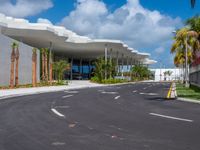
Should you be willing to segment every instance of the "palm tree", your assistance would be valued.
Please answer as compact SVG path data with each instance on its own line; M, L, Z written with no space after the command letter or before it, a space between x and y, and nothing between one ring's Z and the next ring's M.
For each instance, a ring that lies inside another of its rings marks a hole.
M35 87L37 83L37 49L35 48L33 48L32 53L32 86Z
M67 61L63 60L59 60L61 61L55 62L53 64L53 70L56 76L56 78L58 81L59 84L63 78L64 71L67 70L68 66L69 65Z
M15 43L14 44L16 49L15 56L16 61L15 72L15 86L18 87L19 83L19 55L20 57L19 50L19 44Z
M195 43L194 41L192 46L195 51L196 51L200 50L200 16L195 16L191 18L186 21L186 25L189 26L190 32L191 32L191 36L193 37L196 42ZM195 40L196 39L198 40Z
M11 58L11 62L10 75L10 88L14 88L14 75L15 61L15 48L16 44L17 43L13 42L12 47Z
M52 57L52 53L50 50L49 55L49 78L50 84L52 84L53 74L53 62Z

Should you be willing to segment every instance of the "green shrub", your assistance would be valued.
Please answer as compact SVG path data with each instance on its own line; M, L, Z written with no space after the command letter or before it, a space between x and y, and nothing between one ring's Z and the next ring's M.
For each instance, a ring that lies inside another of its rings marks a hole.
M95 83L101 83L101 82L98 77L95 76L91 78L91 81Z
M129 82L125 79L118 79L108 78L110 79L102 80L103 85L104 84L113 84L120 83Z

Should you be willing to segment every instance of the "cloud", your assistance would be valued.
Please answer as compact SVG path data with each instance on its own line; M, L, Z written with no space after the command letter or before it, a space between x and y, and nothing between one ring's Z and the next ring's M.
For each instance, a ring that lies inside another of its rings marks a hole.
M63 25L67 28L72 30L77 33L81 35L88 36L92 38L101 38L118 39L123 41L134 48L147 52L154 53L156 48L160 47L160 45L165 45L171 41L172 37L172 31L181 26L182 22L180 18L173 18L169 16L162 14L156 10L152 11L145 8L140 4L139 0L127 0L126 4L112 11L108 10L108 8L105 3L101 0L77 0L76 6L74 10L70 12L70 14L62 19L62 20L59 24ZM157 49L157 52L162 52L165 47L162 49Z
M157 54L161 54L165 52L165 48L163 47L159 47L154 50Z
M42 18L38 18L37 21L37 23L49 24L52 25L52 22L50 20Z
M50 8L53 7L53 4L51 0L16 0L14 3L13 0L1 0L0 11L0 12L5 14L6 15L16 17L23 17L32 16L41 13L41 12Z

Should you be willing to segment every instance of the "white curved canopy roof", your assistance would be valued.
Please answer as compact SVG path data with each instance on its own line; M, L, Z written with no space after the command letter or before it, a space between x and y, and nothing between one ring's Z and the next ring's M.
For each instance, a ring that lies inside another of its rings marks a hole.
M141 53L134 49L129 47L124 43L118 40L98 39L91 39L87 37L77 35L77 34L65 28L60 26L56 26L49 24L35 23L31 23L27 20L23 19L18 19L10 17L6 17L6 16L0 13L0 29L1 33L14 39L22 42L34 47L39 48L49 48L52 44L52 51L59 52L67 55L70 57L94 58L99 57L104 55L104 51L106 46L108 49L108 55L112 51L112 56L118 56L120 60L123 57L132 58L138 61L142 61L144 63L150 63L144 60L149 60L150 54L146 53ZM151 61L152 64L156 61Z

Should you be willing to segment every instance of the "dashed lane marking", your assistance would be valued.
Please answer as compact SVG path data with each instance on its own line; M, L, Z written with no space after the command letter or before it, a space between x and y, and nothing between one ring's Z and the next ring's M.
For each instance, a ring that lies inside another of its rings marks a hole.
M74 94L80 93L77 91L65 91L65 93Z
M67 95L65 96L61 97L63 98L68 98L74 96L72 95Z
M104 92L106 91L102 92L102 94L117 94L117 92Z
M193 122L193 120L181 118L175 117L164 115L153 113L148 113L151 115L160 117L170 119L182 121L189 122Z
M61 117L65 118L66 117L55 109L53 108L51 109L53 113L54 113L60 117Z
M155 93L140 93L140 95L146 95L153 96L157 96L159 94Z
M135 93L138 91L136 90L134 91L132 92Z
M120 98L122 96L116 96L115 99L116 100Z

